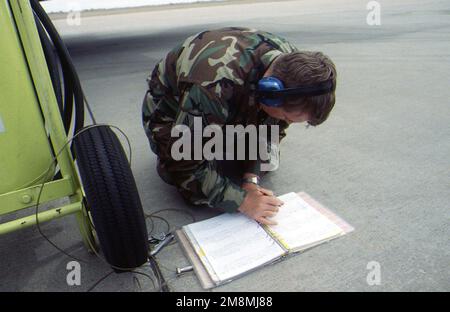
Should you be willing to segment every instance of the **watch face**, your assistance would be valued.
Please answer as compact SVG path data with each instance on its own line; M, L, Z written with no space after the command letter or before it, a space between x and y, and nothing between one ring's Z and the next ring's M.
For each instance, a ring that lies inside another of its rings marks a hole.
M248 178L244 179L244 182L249 183L257 184L258 186L259 180L257 177L250 177L252 178Z

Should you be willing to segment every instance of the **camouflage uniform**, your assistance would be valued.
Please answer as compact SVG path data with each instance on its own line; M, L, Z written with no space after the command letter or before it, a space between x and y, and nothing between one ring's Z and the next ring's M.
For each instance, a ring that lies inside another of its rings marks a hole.
M284 39L269 33L245 28L226 28L217 30L201 32L188 38L181 44L168 53L166 57L157 64L148 80L149 88L144 99L143 108L143 124L152 149L158 156L157 170L163 180L176 186L185 199L194 204L215 207L231 212L236 211L242 202L246 193L240 186L218 171L217 161L195 160L185 160L175 161L171 156L171 145L178 138L172 138L170 134L173 126L183 124L192 127L193 117L198 116L203 117L203 126L214 124L221 126L228 125L245 125L276 124L280 125L280 137L284 137L284 129L288 126L285 122L273 119L259 109L250 90L263 75L273 60L281 54L298 50ZM259 161L247 161L245 172L257 172Z

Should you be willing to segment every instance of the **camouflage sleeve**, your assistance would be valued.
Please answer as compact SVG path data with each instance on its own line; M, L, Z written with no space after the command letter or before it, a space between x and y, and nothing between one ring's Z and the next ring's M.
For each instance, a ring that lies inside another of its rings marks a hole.
M193 155L194 151L191 151L191 157L174 162L171 168L167 168L170 173L175 183L184 197L194 204L204 204L230 212L236 211L243 201L246 193L240 186L235 184L228 178L220 174L217 168L216 160L205 160L202 153L201 159L197 160ZM210 94L204 90L201 86L193 85L184 92L180 102L181 108L176 120L175 125L183 125L188 127L192 135L191 142L194 140L194 132L194 119L203 118L202 129L208 124L214 123L220 126L223 124L226 113L220 109L221 104L217 99L211 98ZM190 145L195 147L195 143Z
M252 161L248 161L246 165L246 173L251 173L261 177L268 171L276 170L278 166L279 158L279 147L272 145L270 140L267 140L267 147L269 158L268 160L261 159L258 152L258 159ZM289 125L283 121L276 122L279 126L279 143L286 135L286 130ZM273 170L260 170L265 168L264 163L267 167L271 163L276 163L276 166L271 166Z

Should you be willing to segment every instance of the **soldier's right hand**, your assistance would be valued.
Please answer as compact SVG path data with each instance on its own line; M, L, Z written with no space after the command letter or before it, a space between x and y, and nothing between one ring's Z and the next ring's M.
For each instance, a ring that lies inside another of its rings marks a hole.
M275 216L283 202L273 195L273 193L269 190L260 187L256 190L251 190L247 192L247 194L238 210L253 219L262 224L273 225L277 224L273 220L267 219Z

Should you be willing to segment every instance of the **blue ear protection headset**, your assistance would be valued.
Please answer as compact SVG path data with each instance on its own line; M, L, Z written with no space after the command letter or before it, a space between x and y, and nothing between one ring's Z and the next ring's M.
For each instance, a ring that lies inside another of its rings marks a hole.
M275 77L271 76L260 79L257 85L256 93L261 103L268 106L277 107L281 106L285 97L292 96L315 96L325 94L333 90L333 85L332 80L329 80L312 85L307 85L299 87L291 88L285 88L283 82L279 79Z

